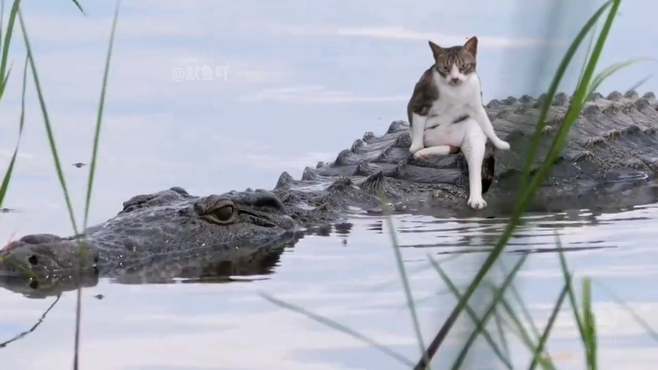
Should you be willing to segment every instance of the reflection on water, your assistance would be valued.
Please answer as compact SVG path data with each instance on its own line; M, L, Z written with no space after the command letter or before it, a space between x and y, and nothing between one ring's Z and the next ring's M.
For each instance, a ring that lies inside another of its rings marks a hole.
M367 335L415 362L419 353L391 247L389 231L382 217L360 216L301 235L284 248L253 255L242 261L209 258L189 271L183 259L168 267L145 264L116 277L83 280L82 367L98 369L337 369L401 369L405 367L355 339L268 302L258 295L260 291L330 318ZM658 294L652 284L658 271L655 248L649 243L658 233L650 227L658 217L658 206L644 206L618 213L568 212L550 215L534 214L527 216L500 261L509 271L521 253L532 253L515 282L541 331L562 286L558 256L553 253L558 235L577 278L589 276L611 288L653 326L658 328ZM433 255L459 287L467 285L507 222L506 218L454 219L415 215L396 216L394 221L427 344L455 303L426 258ZM0 353L5 367L10 369L69 368L72 363L76 281L56 281L36 287L21 282L5 280L0 295ZM599 352L601 369L648 368L658 357L658 352L644 330L595 285L594 296L600 342ZM548 349L559 369L582 369L582 349L567 303L558 319ZM439 364L450 363L462 345L471 322L463 315L439 354ZM480 338L471 352L470 369L504 368ZM514 362L524 368L528 362L529 352L510 333L507 337ZM475 295L472 305L480 313L489 299ZM54 304L41 323L40 318Z

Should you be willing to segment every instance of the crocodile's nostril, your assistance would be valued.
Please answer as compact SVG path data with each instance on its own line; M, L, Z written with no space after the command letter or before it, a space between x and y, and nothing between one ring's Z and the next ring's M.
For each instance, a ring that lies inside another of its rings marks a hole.
M38 259L36 255L33 255L28 258L28 262L33 265L37 265L38 263Z

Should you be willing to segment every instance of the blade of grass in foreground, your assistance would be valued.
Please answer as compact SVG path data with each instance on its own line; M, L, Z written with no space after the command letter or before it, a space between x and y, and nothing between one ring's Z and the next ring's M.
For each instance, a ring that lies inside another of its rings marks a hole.
M391 217L391 212L385 199L385 195L381 192L380 197L380 203L384 212L391 239L397 265L402 281L405 294L410 311L420 350L421 356L425 356L425 348L416 311L415 304L408 280L395 230Z
M4 348L8 345L22 338L35 331L41 324L45 319L47 315L52 309L59 301L61 297L61 293L57 295L55 300L45 311L38 320L29 330L25 331L6 341L0 343L0 348Z
M26 58L24 67L23 80L22 90L21 111L19 122L19 129L17 143L6 173L0 186L0 207L2 206L4 199L8 189L9 184L13 171L19 148L24 126L25 108L25 94L26 88L27 66L27 58Z
M40 84L38 74L29 40L28 34L21 12L18 11L19 22L21 26L22 32L34 83L36 88L48 139L57 175L64 194L66 204L70 220L76 236L79 234L71 201L59 158L51 124L42 90Z
M652 75L648 75L633 85L628 89L627 88L627 92L636 90L654 76Z
M620 70L624 68L640 62L655 61L655 59L646 57L636 58L630 59L624 62L615 63L604 70L597 75L592 82L590 87L587 92L586 97L590 97L593 92L597 90L600 85L604 80Z
M2 46L2 57L0 60L0 76L2 79L2 85L0 85L0 102L4 93L6 85L9 75L11 71L11 66L7 72L7 62L13 31L15 20L19 10L20 0L15 0L12 6L9 17L4 43Z
M586 343L586 339L585 332L583 327L582 320L578 311L578 306L573 289L572 276L568 269L566 261L566 257L564 255L564 251L562 247L561 241L556 232L556 242L558 246L559 256L560 260L561 268L563 272L565 282L567 287L567 291L574 316L574 320L576 321L577 327L585 348L585 355L586 363L589 356L589 349Z
M91 201L91 197L98 154L98 150L100 138L100 133L102 125L102 120L104 109L107 84L114 39L120 6L121 0L117 0L113 22L110 37L108 51L107 51L105 68L102 82L100 99L98 108L95 133L89 172L88 182L83 223L83 230L87 228L88 219Z
M527 349L533 352L535 351L537 347L520 320L513 308L505 298L503 297L500 302L503 308L512 321L514 326L504 321L503 322L520 339ZM538 361L544 370L555 370L555 367L550 360L550 356L544 348L543 354L544 352L545 357L540 357ZM495 294L495 287L492 288ZM542 338L540 335L538 339Z
M62 187L70 219L76 236L81 235L79 234L71 201L57 151L52 128L46 106L45 100L40 85L34 56L30 46L29 39L24 20L19 9L18 14L21 27L33 77L39 100L40 106L43 116L49 142L59 180ZM77 370L79 366L78 354L79 342L80 299L80 290L78 290L78 300L76 316L76 338L74 358L74 369ZM87 261L86 257L86 246L78 240L79 249L81 256L80 263ZM113 35L116 22L116 13L113 25ZM106 66L108 69L109 63ZM78 269L81 270L81 265Z
M581 81L587 66L587 61L591 55L592 46L593 46L596 34L596 28L597 24L595 23L593 27L590 31L591 32L587 49L585 53L585 57L581 69L577 86L579 85Z
M82 14L86 16L86 15L81 5L78 0L72 0L73 2L80 11Z
M0 45L2 45L3 32L4 26L4 10L5 2L4 0L0 0Z
M477 315L468 304L464 307L466 312L474 323L476 325L477 331L481 330L483 335L498 357L508 369L513 369L508 356L504 356L486 329L485 319L483 316L482 321L478 319ZM438 262L428 255L430 262L440 276L453 294L457 300L461 299L461 295L459 291L447 274L443 270ZM522 260L524 260L526 256L522 256Z
M591 283L589 278L585 278L583 282L583 321L585 333L585 344L587 348L587 364L589 369L594 370L597 368L596 343L595 316L592 310L591 301Z
M608 35L612 26L613 21L618 12L618 8L622 0L614 0L598 39L582 78L582 83L578 85L571 103L565 117L563 125L559 129L544 163L540 168L536 176L533 178L529 189L524 189L524 195L521 199L528 199L521 205L524 210L532 195L554 162L561 151L561 148L566 140L566 136L582 110L586 99L589 97L588 93L591 86L591 80ZM598 82L601 83L605 77Z
M562 290L559 296L558 300L550 317L547 323L546 327L542 336L536 348L530 365L529 370L533 370L536 366L540 356L544 348L558 314L567 292L567 287L565 283L565 286Z
M25 114L25 98L27 74L27 57L24 65L22 85L21 106L21 111L19 121L19 132L16 146L6 173L0 186L0 207L1 207L7 192L12 175L19 148L24 126ZM11 259L6 259L0 256L0 262L6 262L12 265L17 269L34 279L38 281L39 280L34 272L24 267L19 263Z
M391 350L369 338L364 335L353 330L341 324L320 315L311 312L304 309L282 301L264 293L260 293L261 296L271 302L279 306L296 312L304 315L318 322L342 332L349 335L370 345L398 361L410 367L414 365L414 363L408 359L394 351Z
M585 25L578 34L571 44L557 69L549 88L539 116L537 127L532 137L525 168L524 169L520 189L526 189L528 185L532 165L539 148L539 144L551 104L567 69L583 40L591 30L605 10L614 0L610 0L605 3L593 14ZM581 86L587 70L587 64L584 64L583 71L577 86Z
M458 357L453 365L452 369L455 370L459 369L465 359L467 354L480 332L483 332L486 325L497 304L504 295L505 291L508 287L528 257L528 254L523 254L516 264L509 275L508 274L500 288L495 290L494 293L493 299L489 307L483 316L480 322L478 322L476 328L469 337ZM460 299L459 295L457 295L457 299Z
M521 187L521 193L509 222L506 228L494 249L487 258L464 294L422 357L416 365L415 370L421 370L425 369L445 338L464 307L500 254L507 243L533 195L548 171L552 166L559 151L557 144L562 143L581 110L584 102L584 95L588 87L599 57L617 11L621 0L610 0L601 6L588 21L574 40L564 58L553 80L546 98L538 124L536 128L528 155L526 168L530 168L536 154L541 133L548 108L551 104L564 73L579 45L592 27L608 6L611 6L608 18L604 25L575 96L571 103L563 123L559 128L552 147L544 162L530 182L528 187ZM526 170L521 184L527 184L530 171Z
M95 171L96 167L102 122L105 100L107 83L114 40L121 0L117 0L114 17L112 25L104 73L102 82L100 100L97 115L97 119L89 173L82 231L86 230L88 221ZM74 359L74 368L78 368L78 357L80 341L81 300L81 286L77 286L75 342L74 343L75 352ZM81 248L81 257L79 261L78 274L78 278L80 278L82 267L82 260L87 261L85 250Z
M511 355L506 335L504 330L500 311L497 306L494 310L494 317L496 326L500 339L502 345L505 352L505 358L510 359Z
M516 287L513 282L510 287L510 290L513 296L519 305L522 313L524 315L524 319L527 320L537 340L540 338L540 334L534 322L526 305ZM508 275L508 273L503 265L501 263L500 268L504 275Z

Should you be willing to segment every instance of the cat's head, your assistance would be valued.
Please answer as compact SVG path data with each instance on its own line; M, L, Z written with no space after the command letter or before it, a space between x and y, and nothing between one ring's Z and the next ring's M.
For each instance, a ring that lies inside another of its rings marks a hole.
M452 86L459 86L471 78L476 70L477 43L479 43L476 36L470 38L461 46L455 46L444 48L429 40L429 45L432 51L435 61L434 69L438 72L444 82Z

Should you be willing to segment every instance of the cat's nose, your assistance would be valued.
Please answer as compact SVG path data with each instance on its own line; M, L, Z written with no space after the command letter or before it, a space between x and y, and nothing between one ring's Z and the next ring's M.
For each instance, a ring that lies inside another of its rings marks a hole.
M456 84L460 81L459 78L452 78L451 81L453 84Z

